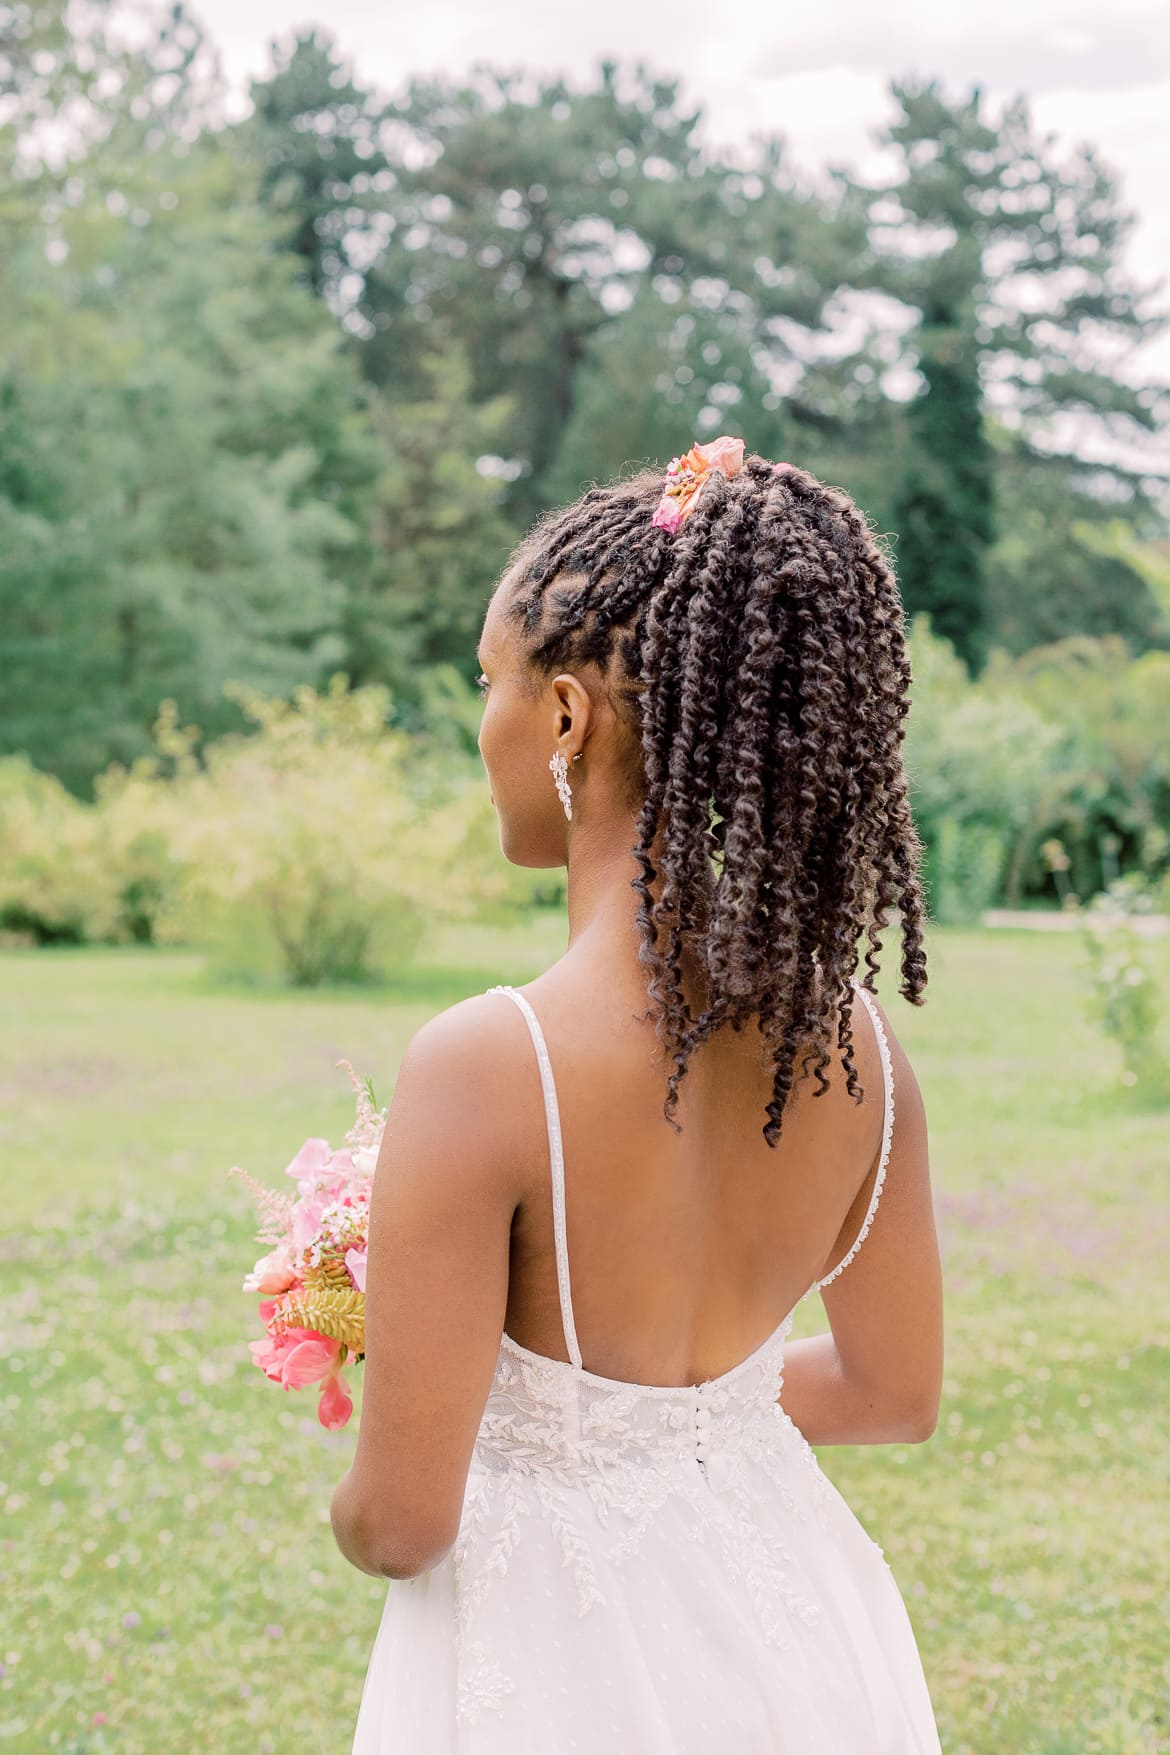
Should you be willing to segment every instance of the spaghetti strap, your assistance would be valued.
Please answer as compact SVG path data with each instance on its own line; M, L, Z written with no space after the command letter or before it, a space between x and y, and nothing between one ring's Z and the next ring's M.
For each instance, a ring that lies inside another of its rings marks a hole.
M566 1229L564 1162L561 1128L554 1076L543 1032L538 1019L528 1000L513 986L500 984L485 991L507 993L525 1015L535 1048L540 1072L549 1142L556 1269L564 1338L571 1363L579 1370L583 1363L577 1339L572 1307Z
M883 1128L880 1156L872 1193L862 1226L852 1245L841 1260L829 1274L815 1283L811 1290L821 1290L837 1278L852 1261L869 1233L882 1193L891 1146L894 1112L892 1062L885 1032L874 1005L873 996L854 976L850 983L862 997L874 1027L882 1065L884 1087Z

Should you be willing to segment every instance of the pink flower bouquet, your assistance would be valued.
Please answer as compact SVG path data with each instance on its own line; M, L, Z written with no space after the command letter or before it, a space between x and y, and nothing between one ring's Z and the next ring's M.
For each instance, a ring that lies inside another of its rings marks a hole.
M247 1183L262 1218L256 1239L271 1246L243 1281L243 1290L260 1295L259 1314L266 1331L263 1339L249 1343L253 1360L269 1379L288 1390L319 1384L318 1419L330 1431L346 1425L353 1407L342 1368L364 1358L366 1261L370 1193L387 1112L376 1110L370 1081L359 1079L349 1061L341 1060L357 1093L357 1115L343 1146L334 1152L325 1139L308 1138L285 1172L297 1185L297 1193L277 1192L259 1183L236 1165L228 1172Z

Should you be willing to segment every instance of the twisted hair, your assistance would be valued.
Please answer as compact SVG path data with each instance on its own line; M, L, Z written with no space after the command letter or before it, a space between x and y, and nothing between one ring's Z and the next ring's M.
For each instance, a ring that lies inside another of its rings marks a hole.
M896 905L902 934L901 994L919 1006L926 984L919 840L910 809L901 747L911 678L902 607L890 561L851 498L799 469L750 455L734 479L713 471L690 513L673 535L651 525L663 478L650 469L587 491L575 504L544 514L512 554L506 610L520 632L534 680L592 663L640 753L635 795L639 955L669 1070L664 1115L674 1126L679 1087L695 1048L721 1028L757 1020L774 1068L764 1138L777 1144L801 1046L824 1094L833 1014L850 1095L863 1097L852 1055L850 987L863 931L868 937L863 985L873 992L882 934ZM684 990L684 951L697 971L703 997L696 1015Z

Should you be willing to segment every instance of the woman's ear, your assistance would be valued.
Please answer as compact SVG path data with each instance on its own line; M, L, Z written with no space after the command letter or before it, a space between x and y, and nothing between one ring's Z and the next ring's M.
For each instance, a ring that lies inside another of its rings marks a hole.
M571 727L583 742L588 730L592 711L592 703L588 692L577 677L570 673L561 673L552 679L551 686L554 694L555 710L553 733L554 742L558 742Z

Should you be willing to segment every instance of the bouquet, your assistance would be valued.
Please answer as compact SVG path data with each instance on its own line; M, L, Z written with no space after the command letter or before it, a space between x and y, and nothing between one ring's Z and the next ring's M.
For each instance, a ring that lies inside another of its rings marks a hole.
M307 1139L285 1172L297 1185L296 1194L273 1191L235 1165L227 1174L241 1177L254 1197L262 1221L255 1238L271 1246L243 1281L243 1291L260 1295L259 1314L266 1332L264 1338L249 1343L253 1361L265 1375L288 1391L319 1383L318 1420L331 1431L347 1424L353 1409L342 1367L362 1361L365 1348L365 1289L370 1193L387 1112L376 1108L371 1080L358 1077L348 1059L336 1062L346 1070L357 1094L356 1120L336 1152L324 1138Z

